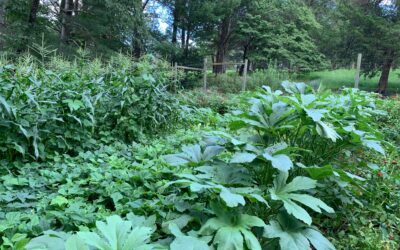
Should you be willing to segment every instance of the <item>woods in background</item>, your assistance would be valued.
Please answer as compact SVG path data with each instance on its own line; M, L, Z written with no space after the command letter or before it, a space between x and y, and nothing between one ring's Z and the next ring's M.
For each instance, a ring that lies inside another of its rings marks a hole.
M223 62L229 60L249 60L250 69L267 68L271 62L280 67L298 72L312 71L317 69L347 67L353 63L358 53L362 53L364 58L362 67L366 75L382 74L377 91L383 94L386 90L390 69L395 66L400 50L400 46L397 40L400 33L400 24L398 14L398 0L348 0L263 0L257 1L243 0L51 0L0 0L0 46L2 53L11 58L27 52L35 53L35 44L41 44L43 40L49 50L54 50L68 58L72 58L78 49L85 49L94 57L108 58L111 54L122 52L137 58L147 53L157 54L171 61L187 65L200 66L205 56L212 58L213 62ZM213 67L214 73L224 73L226 69L221 64Z

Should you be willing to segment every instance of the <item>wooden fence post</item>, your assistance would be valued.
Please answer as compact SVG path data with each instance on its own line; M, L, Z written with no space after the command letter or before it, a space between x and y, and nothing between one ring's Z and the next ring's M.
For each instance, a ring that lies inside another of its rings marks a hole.
M178 79L178 65L176 61L174 64L174 68L175 80L175 85L177 83Z
M203 87L205 93L207 90L207 58L204 58L203 65Z
M242 91L245 91L246 90L247 78L247 73L248 63L248 59L245 59L244 67L243 76L243 80Z
M357 67L356 71L355 80L354 88L359 88L360 74L361 65L362 55L361 53L358 54L357 63Z

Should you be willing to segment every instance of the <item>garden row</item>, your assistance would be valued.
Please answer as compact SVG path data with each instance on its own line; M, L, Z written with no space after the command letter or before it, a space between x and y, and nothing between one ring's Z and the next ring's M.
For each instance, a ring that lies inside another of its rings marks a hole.
M105 249L109 250L136 249L283 249L344 249L350 246L355 249L397 249L400 238L399 185L398 161L400 105L398 100L381 100L375 95L347 88L339 93L319 92L304 84L284 82L280 91L267 87L235 97L235 101L227 101L222 105L219 99L211 101L201 94L172 94L168 92L170 79L168 66L152 57L135 64L122 57L107 65L77 60L74 64L56 60L44 67L26 60L17 65L2 66L0 73L0 145L1 149L0 174L0 249ZM204 107L204 100L216 103L215 110Z

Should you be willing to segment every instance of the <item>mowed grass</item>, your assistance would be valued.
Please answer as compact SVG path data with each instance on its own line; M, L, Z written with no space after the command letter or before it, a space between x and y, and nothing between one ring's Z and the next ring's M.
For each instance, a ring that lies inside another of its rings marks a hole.
M312 72L308 74L301 77L302 81L310 82L314 84L322 84L325 88L329 88L335 90L339 89L343 87L354 87L355 70L343 69L339 69L332 71L322 71ZM390 74L388 86L388 94L396 94L400 93L400 70L392 70ZM367 78L362 75L360 78L360 83L359 85L360 89L368 91L376 91L379 80L380 74L372 78Z

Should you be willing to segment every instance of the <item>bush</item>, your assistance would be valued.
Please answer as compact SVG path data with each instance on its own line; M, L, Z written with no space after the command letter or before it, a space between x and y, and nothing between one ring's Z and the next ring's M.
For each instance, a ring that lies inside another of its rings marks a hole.
M248 73L246 86L246 90L254 91L260 88L265 85L269 86L274 89L280 88L280 83L285 80L289 80L296 76L289 74L288 70L283 70L272 66L267 69L253 71ZM242 91L243 83L243 79L239 76L237 72L229 72L219 75L209 75L208 80L208 85L211 90L215 90L222 93L238 93Z
M187 104L187 105L199 108L209 108L215 112L221 114L225 114L230 108L230 102L229 100L231 96L226 95L209 90L205 93L203 89L196 89L192 91L182 91L179 96L183 103Z
M15 65L11 64L1 65L0 73L0 156L11 160L18 155L29 156L33 158L45 157L45 151L71 152L75 153L93 146L100 133L107 133L116 135L123 140L130 141L140 139L145 134L156 134L174 126L178 118L179 110L178 102L167 90L171 77L171 72L166 63L149 56L136 63L125 57L121 56L105 66L99 60L87 61L81 58L70 64L56 57L46 65L35 63L29 56Z
M90 151L82 151L76 156L54 152L48 155L45 162L14 161L11 165L0 161L2 165L12 168L1 168L0 189L0 248L52 249L59 248L74 249L164 249L179 250L184 248L203 249L242 249L320 250L335 249L332 242L340 249L372 249L376 246L391 249L398 249L400 217L398 209L399 198L398 149L383 139L390 134L381 133L381 118L390 123L398 118L380 111L380 107L390 106L375 95L348 88L339 93L317 92L304 84L284 82L283 91L273 91L268 87L254 93L247 92L235 106L237 110L220 115L206 108L184 106L180 122L187 120L191 127L161 138L154 138L146 143L134 144L108 140L105 134L120 135L100 128L111 128L105 123L95 127L95 134L101 137L98 148ZM69 112L68 102L65 108Z

